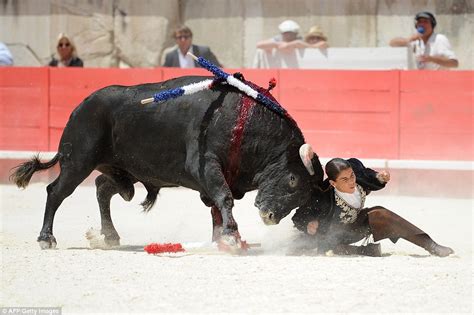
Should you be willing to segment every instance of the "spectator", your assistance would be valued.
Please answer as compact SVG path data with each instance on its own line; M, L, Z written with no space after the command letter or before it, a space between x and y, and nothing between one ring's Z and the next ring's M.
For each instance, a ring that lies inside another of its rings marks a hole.
M13 58L11 53L7 46L2 42L0 42L0 66L12 66L13 64Z
M49 66L56 67L83 67L83 61L77 56L77 52L76 47L73 42L71 38L67 35L61 32L58 37L56 49L57 49L57 56L52 55L52 60L50 61Z
M415 28L417 32L407 38L400 37L394 38L390 41L390 46L395 47L400 47L407 46L412 48L416 58L417 68L434 70L458 67L458 61L452 49L449 41L445 35L434 32L437 22L434 15L429 12L421 12L415 15Z
M193 34L190 28L184 25L179 27L174 31L173 36L178 47L165 54L165 61L163 64L164 67L170 67L191 68L200 67L200 65L189 56L186 54L189 52L199 57L203 57L221 68L222 66L208 46L201 46L192 44L192 40Z
M322 31L319 26L315 25L316 26L311 27L305 37L304 42L308 45L307 48L316 48L323 49L328 48L327 38Z
M290 43L298 40L302 42L302 38L299 35L300 27L295 21L291 20L285 20L278 26L280 34L274 37L269 39L263 40L257 43L257 48L267 50L271 50L275 48L284 50L291 48L288 43Z
M304 48L311 48L324 49L328 48L327 38L322 31L319 26L312 26L308 32L305 36L304 40L298 39L289 42L283 43L279 46L279 49Z

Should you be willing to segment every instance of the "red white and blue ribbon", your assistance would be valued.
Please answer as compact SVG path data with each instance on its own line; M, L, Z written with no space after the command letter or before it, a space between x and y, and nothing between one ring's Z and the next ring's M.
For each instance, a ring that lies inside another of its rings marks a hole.
M283 116L287 113L285 109L269 98L233 76L233 75L227 73L203 57L197 57L188 52L189 55L198 62L201 66L214 74L215 78L214 80L210 80L210 79L188 85L182 87L164 91L154 94L154 98L143 99L140 103L145 104L152 102L157 102L164 101L184 95L189 95L206 89L210 89L213 83L225 81L230 85L235 87L271 110Z
M226 82L230 85L235 87L246 94L259 102L263 104L268 108L277 113L281 115L285 115L287 111L277 103L273 101L264 95L255 90L243 82L239 80L233 76L225 72L221 69L206 59L202 57L197 57L188 52L188 54L200 64L204 68L208 70L213 73L216 78Z
M189 95L206 89L210 89L211 85L213 84L214 80L209 79L199 82L190 84L182 87L164 91L154 94L153 101L156 102L165 101L172 98L176 98L183 95Z

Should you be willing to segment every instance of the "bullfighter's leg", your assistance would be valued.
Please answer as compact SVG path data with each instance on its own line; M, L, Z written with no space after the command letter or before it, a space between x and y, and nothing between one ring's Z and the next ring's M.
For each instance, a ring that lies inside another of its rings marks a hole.
M69 163L68 166L61 165L61 171L57 179L47 186L47 191L48 195L45 210L43 225L39 236L37 240L42 249L46 249L55 248L57 243L53 233L53 224L55 213L65 198L72 194L78 185L92 172L92 168L83 166L81 167L72 168Z
M376 241L386 238L390 238L395 243L400 237L423 248L433 255L444 257L454 253L453 249L438 244L426 233L406 220L394 213L382 207L378 207L368 212L369 224L375 240Z

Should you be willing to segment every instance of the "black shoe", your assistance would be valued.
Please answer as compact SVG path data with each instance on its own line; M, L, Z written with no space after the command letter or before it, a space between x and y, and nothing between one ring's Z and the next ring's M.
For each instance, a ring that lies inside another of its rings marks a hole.
M441 257L445 257L451 255L449 254L454 254L454 250L448 247L443 246L435 243L434 241L433 243L428 250L427 249L430 254Z
M372 243L365 246L360 246L360 254L362 255L374 257L381 257L382 255L381 248L381 244L377 243Z

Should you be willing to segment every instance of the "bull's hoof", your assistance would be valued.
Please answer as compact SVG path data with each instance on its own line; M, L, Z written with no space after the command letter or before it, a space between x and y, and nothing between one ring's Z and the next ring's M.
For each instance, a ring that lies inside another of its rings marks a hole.
M55 238L52 234L48 235L40 235L37 240L41 249L55 249L57 245L57 242Z
M248 249L249 247L246 242L241 240L240 235L228 234L226 234L221 236L221 237L217 243L219 251L223 251L228 252L232 254L241 254L245 253Z
M120 239L119 237L115 237L109 236L106 235L104 239L105 243L110 247L120 246Z
M114 228L113 230L110 229L101 229L100 233L103 238L103 240L108 247L120 246L120 237ZM92 228L88 231L91 232Z
M86 237L89 242L90 249L109 249L115 246L120 246L120 237L116 234L112 233L104 234L101 230L90 228L86 233Z

